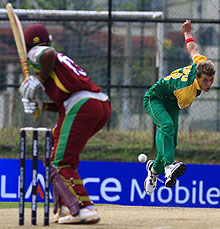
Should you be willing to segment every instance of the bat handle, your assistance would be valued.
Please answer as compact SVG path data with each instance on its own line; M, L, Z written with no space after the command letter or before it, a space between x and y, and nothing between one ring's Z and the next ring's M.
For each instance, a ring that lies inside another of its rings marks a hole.
M25 80L26 79L28 78L30 74L28 66L28 62L27 61L23 61L22 57L21 59L20 57L20 61L21 63L22 69L24 76Z
M33 114L35 118L38 118L40 113L40 108L39 110L38 104L41 100L37 97L36 97L31 101L33 101L37 103L37 107L34 113Z
M39 117L39 113L40 113L38 108L37 108L33 115L34 115L35 118L38 118Z

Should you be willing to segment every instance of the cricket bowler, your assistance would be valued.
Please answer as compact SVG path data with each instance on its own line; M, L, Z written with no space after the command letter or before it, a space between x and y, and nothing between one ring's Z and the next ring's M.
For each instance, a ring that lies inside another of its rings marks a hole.
M182 162L175 162L174 160L177 143L178 125L179 111L187 108L191 105L195 98L203 92L201 91L208 92L214 82L216 70L214 64L204 56L199 54L198 47L195 40L192 36L191 31L191 20L186 20L182 26L182 30L185 38L185 43L186 49L189 55L193 60L193 64L185 67L182 67L174 71L169 75L156 82L145 94L143 103L144 107L157 127L156 139L157 155L155 160L149 160L146 166L148 174L144 183L144 187L147 194L150 195L154 192L157 184L158 175L161 174L165 176L165 187L173 187L176 183L176 179L184 174L186 169L186 164Z

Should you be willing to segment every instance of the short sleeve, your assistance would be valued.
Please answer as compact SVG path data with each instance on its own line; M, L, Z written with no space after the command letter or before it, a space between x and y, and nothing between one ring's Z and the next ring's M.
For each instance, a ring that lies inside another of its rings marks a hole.
M46 50L51 48L53 49L52 47L46 46L34 46L28 53L28 58L31 63L31 64L36 65L40 64L39 63L40 57L42 53Z
M198 55L194 55L193 58L193 64L196 63L198 64L199 63L203 61L207 61L207 58L205 56L197 54Z

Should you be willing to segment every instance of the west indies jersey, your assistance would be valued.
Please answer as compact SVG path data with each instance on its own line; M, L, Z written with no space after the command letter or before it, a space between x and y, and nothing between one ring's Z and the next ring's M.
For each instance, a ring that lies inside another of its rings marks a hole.
M93 92L100 92L101 88L97 86L91 81L89 77L85 71L79 67L77 65L73 60L66 56L61 53L56 53L55 65L54 69L50 72L49 77L46 81L42 83L44 85L45 91L47 95L55 104L59 106L65 101L73 94L80 91ZM40 57L43 52L47 49L51 49L53 47L43 46L34 46L28 53L28 59L34 70L38 75L40 71Z
M144 107L148 102L150 100L155 98L163 102L169 106L177 106L181 109L187 108L191 105L195 98L200 95L202 91L200 87L196 78L196 68L197 64L208 59L204 56L200 55L195 55L193 58L193 64L176 70L166 77L162 78L158 81L145 93L144 100Z

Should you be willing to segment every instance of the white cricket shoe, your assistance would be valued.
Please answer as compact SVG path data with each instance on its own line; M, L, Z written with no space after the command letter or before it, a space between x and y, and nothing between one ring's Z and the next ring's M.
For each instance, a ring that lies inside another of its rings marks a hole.
M91 209L87 208L84 208L80 210L80 223L85 224L94 224L99 222L100 220L98 213L96 208Z
M168 164L165 168L165 186L168 187L173 187L176 183L176 178L180 177L181 176L185 173L186 168L186 164L182 162L176 163L175 161L173 164L169 165Z
M148 172L148 175L146 179L145 180L144 184L144 188L147 194L150 195L153 193L156 188L157 184L157 181L159 173L156 175L152 173L151 169L153 165L154 161L155 160L149 160L147 163L146 168Z
M63 204L58 210L58 212L54 215L54 219L53 222L56 223L57 223L60 217L62 217L70 215L69 209L65 206Z
M87 208L88 207L80 209L79 215L75 216L69 215L63 217L59 217L58 219L58 223L61 224L94 224L99 222L100 220L99 215L98 217L97 209L95 207L91 208L89 207Z
M79 215L75 216L73 216L69 214L69 215L63 217L59 217L58 219L58 223L61 224L76 224L80 223L80 217Z

